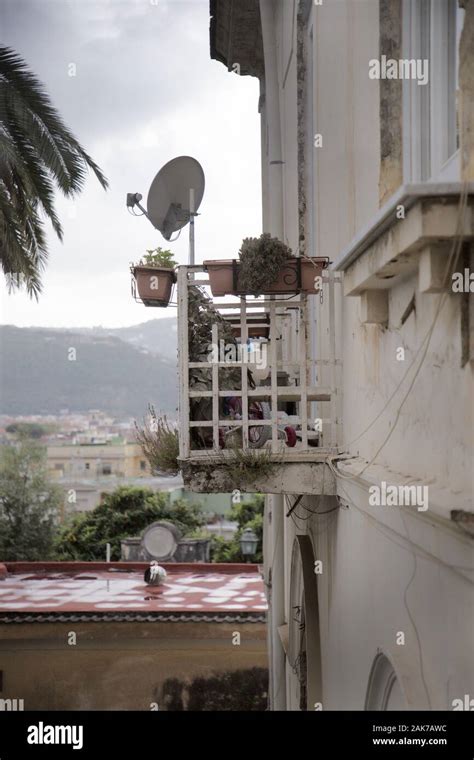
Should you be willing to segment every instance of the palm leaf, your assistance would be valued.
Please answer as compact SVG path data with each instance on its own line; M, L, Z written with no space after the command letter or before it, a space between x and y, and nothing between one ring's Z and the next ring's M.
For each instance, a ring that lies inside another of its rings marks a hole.
M0 46L0 262L10 289L24 286L29 294L37 298L41 290L41 273L46 263L48 254L42 214L50 221L55 232L62 240L62 228L54 206L54 194L56 187L66 196L72 196L82 191L89 168L105 190L108 186L107 180L98 166L86 152L65 124L50 100L41 83L28 68L22 58L9 48Z

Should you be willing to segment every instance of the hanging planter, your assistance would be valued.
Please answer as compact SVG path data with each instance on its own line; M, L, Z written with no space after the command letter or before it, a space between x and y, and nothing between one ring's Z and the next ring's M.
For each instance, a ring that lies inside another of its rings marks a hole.
M172 252L158 248L154 250L149 250L144 258L137 264L131 264L132 282L132 294L134 298L142 301L145 306L158 307L167 307L170 301L173 286L176 281L176 275L174 269L176 263L172 258Z
M258 238L245 238L239 253L240 260L209 260L202 262L209 275L210 285L213 296L236 295L285 295L301 293L314 294L319 292L321 272L328 264L328 258L293 257L290 248L277 239L271 237L267 232Z

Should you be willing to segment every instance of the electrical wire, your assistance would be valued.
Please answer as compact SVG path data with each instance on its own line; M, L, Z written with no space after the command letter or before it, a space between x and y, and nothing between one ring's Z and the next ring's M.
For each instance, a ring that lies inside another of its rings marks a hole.
M419 556L423 556L425 559L440 565L450 570L455 572L471 585L474 585L474 581L461 574L464 572L474 572L474 567L450 564L444 561L408 538L404 538L405 544L393 538L392 534L399 535L394 529L385 525L362 509L350 498L342 486L338 485L348 503L366 519L371 523L373 527L381 533L385 538L406 551L408 550L406 544L415 549Z
M176 237L174 238L170 238L170 240L168 242L172 243L177 241L180 236L181 232L183 228L180 228Z
M131 207L127 207L128 212L132 215L136 217L139 217L145 215L144 212L143 212L139 214L135 213L134 211L129 208Z
M431 700L425 676L423 658L423 653L420 635L415 620L408 604L407 595L410 587L415 579L417 567L417 551L422 547L418 547L409 537L408 529L404 520L404 515L400 513L401 518L404 525L406 536L406 543L410 544L408 549L408 547L395 540L380 528L380 523L362 510L349 498L347 494L344 494L354 508L371 522L372 526L377 530L383 534L385 538L402 549L411 551L414 560L413 571L403 592L403 603L409 619L412 625L418 645L420 674L427 698L429 707L431 710ZM433 559L440 561L432 555L427 559ZM390 527L388 530L393 531ZM441 560L441 564L444 564Z
M430 711L432 708L431 700L425 676L423 658L423 650L420 637L417 626L409 606L407 597L409 589L415 579L417 567L417 559L416 552L412 549L413 563L413 571L408 583L404 589L403 600L406 611L414 630L417 641L419 653L420 674L427 698ZM405 530L407 538L410 542L408 530L402 510L400 514Z

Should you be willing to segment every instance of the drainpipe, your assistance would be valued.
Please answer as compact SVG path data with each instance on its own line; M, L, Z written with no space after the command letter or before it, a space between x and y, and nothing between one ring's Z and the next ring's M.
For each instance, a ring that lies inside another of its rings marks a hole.
M266 165L266 173L267 185L265 189L267 196L266 212L263 219L263 230L284 241L283 208L283 168L276 39L275 8L276 4L274 0L260 0L260 8L265 70L265 117L266 133L262 148ZM286 710L286 658L278 631L279 626L285 623L284 579L284 525L283 498L282 494L273 494L268 496L266 505L271 517L270 531L271 539L270 555L267 561L271 561L270 591L269 640L270 662L270 709L275 710Z
M283 241L283 186L282 182L283 168L280 113L275 16L275 0L260 0L260 7L265 73L265 92L266 140L262 147L266 161L267 190L268 198L268 218L263 220L263 229Z
M284 564L284 507L282 494L272 494L267 497L267 506L270 510L271 518L271 559L269 599L271 613L269 617L269 636L271 667L270 692L270 706L272 710L286 710L286 655L283 648L278 629L285 624Z

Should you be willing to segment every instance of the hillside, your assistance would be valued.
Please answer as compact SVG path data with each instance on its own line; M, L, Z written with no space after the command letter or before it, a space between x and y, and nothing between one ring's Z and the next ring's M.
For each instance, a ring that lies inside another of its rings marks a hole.
M175 316L158 319L153 319L137 325L119 328L106 328L102 327L84 328L75 328L74 331L85 335L106 336L112 336L138 347L144 348L153 353L175 362L177 351L177 322Z
M56 413L65 408L74 411L86 411L94 407L118 416L142 416L150 402L158 409L172 414L177 406L177 391L176 362L159 356L99 329L80 332L39 328L19 328L12 326L0 326L0 414L15 414ZM75 349L76 361L68 359L74 355L70 349Z

